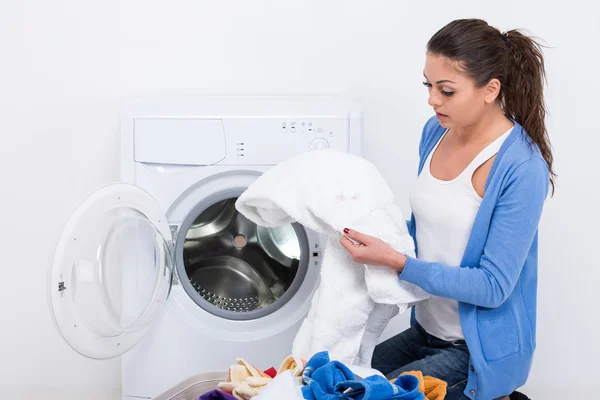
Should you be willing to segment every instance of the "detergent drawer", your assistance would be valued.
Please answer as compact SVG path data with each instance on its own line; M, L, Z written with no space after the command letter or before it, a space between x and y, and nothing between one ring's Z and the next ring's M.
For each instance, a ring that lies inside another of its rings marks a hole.
M134 158L136 162L160 164L195 165L201 166L214 164L226 158L226 142L221 119L173 118L135 118L134 123Z

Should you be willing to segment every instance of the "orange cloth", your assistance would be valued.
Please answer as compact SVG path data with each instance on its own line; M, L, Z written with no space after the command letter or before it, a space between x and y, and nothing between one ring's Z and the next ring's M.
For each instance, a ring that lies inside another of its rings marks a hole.
M423 376L422 371L408 371L399 375L411 374L410 375L416 376L419 380L420 385L419 386L420 391L424 393L426 400L442 400L445 398L447 391L447 384L445 381L429 376ZM397 379L393 379L389 381L393 383Z

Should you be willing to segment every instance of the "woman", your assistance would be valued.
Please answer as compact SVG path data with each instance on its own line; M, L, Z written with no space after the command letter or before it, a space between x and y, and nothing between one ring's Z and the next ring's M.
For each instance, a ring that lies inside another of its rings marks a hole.
M419 148L420 157L419 174L410 199L412 215L407 227L415 241L417 258L398 253L379 239L349 229L341 241L356 262L389 267L398 270L400 279L421 287L433 297L414 306L409 329L376 346L371 365L393 379L405 371L416 370L446 381L448 385L447 399L490 399L505 398L527 381L535 345L537 266L537 229L550 184L554 187L553 159L544 120L545 108L543 96L544 64L540 47L535 41L516 30L502 33L481 20L454 20L435 34L428 43L424 74L429 94L429 104L437 114L425 124Z

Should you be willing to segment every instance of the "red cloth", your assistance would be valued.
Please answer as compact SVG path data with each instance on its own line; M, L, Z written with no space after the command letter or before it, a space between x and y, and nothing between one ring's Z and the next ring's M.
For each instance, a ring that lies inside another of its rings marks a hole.
M268 369L263 372L268 375L272 378L276 378L275 377L277 374L277 370L276 370L272 367Z

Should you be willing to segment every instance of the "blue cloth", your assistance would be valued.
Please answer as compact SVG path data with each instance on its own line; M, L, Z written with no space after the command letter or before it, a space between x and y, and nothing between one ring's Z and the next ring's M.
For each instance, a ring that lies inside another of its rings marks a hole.
M213 390L204 394L199 397L199 400L237 400L235 397L219 390Z
M355 376L346 366L338 361L330 361L328 352L324 351L314 355L307 363L303 373L303 380L306 385L302 389L303 398L310 400L348 400L352 399L361 400L421 400L425 397L419 390L419 380L413 376L408 376L400 382L402 386L393 384L383 377L376 375L358 381Z
M340 399L335 393L336 384L343 381L354 380L355 376L345 365L338 361L330 361L329 355L327 351L323 351L315 354L307 363L303 372L303 380L306 385L302 388L302 392L305 399L314 400L319 400Z
M418 260L418 243L416 243L417 258L409 257L399 278L417 285L432 295L458 300L461 324L470 353L470 363L467 386L464 393L470 398L491 399L506 395L525 383L530 371L535 348L538 251L538 226L549 187L549 173L547 165L538 148L519 124L514 121L515 126L497 154L488 177L484 196L478 212L459 268L449 268L444 264ZM419 148L420 161L418 170L421 174L425 160L445 130L434 116L425 124ZM413 214L408 222L408 229L414 240L418 225ZM411 323L416 322L413 309Z
M425 396L419 389L419 381L417 377L410 375L399 377L393 384L385 378L379 375L374 375L359 381L347 381L341 382L336 385L336 391L339 395L338 399L375 400L424 400ZM352 391L345 393L351 387Z

